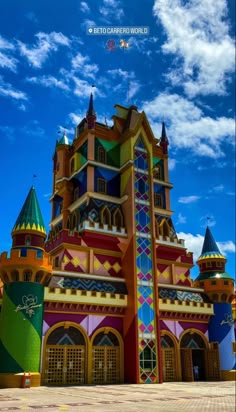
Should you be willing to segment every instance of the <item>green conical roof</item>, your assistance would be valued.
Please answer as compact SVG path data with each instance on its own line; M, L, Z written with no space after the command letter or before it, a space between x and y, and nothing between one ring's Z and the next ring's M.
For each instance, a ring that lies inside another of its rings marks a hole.
M68 137L67 137L65 132L64 132L62 137L61 138L57 143L57 145L69 145L69 141Z
M12 232L24 231L29 230L34 230L44 234L46 234L46 231L41 212L38 200L36 195L35 188L32 186L30 190L22 208L14 226Z

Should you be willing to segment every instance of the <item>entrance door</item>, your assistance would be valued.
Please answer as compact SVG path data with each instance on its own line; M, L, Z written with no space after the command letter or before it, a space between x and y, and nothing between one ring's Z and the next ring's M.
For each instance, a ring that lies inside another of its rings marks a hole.
M172 382L177 380L177 379L176 357L174 343L170 336L166 334L162 336L161 337L162 361L163 367L163 378L164 382Z
M208 351L206 352L205 357L206 355L207 373L207 379L210 380L220 380L220 366L219 351L219 347L218 342L212 342L214 343L210 343L210 347Z
M191 333L190 332L185 334L182 338L180 343L181 351L181 361L182 375L182 379L186 381L201 380L206 379L206 364L205 360L206 352L206 347L205 342L201 336L197 332Z
M191 349L187 348L183 349L181 349L181 356L182 374L182 380L185 381L193 381L193 374L192 357L192 353Z
M85 383L85 346L84 337L78 329L72 327L65 329L63 327L59 327L52 332L47 339L46 348L46 356L45 356L42 374L44 384L52 385L81 384Z
M113 384L120 383L120 348L118 340L116 336L112 333L105 334L102 332L95 337L93 344L92 355L92 382L95 384Z
M61 346L57 345L48 345L46 349L45 369L43 370L44 382L46 384L56 385L77 384L84 384L84 346L71 346L65 345Z

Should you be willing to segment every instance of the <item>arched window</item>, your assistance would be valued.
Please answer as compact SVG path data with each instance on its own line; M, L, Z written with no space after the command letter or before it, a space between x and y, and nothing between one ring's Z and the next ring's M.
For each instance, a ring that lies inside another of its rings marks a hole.
M77 228L77 214L76 211L73 215L72 220L72 230L76 230Z
M153 172L153 177L156 179L161 180L162 178L162 171L161 166L155 166Z
M102 209L101 213L100 218L102 225L106 224L110 226L111 226L111 215L109 210L107 206L106 206Z
M222 294L221 299L222 302L227 302L227 294Z
M12 281L19 281L19 272L18 271L14 271L11 273Z
M161 194L159 193L154 193L154 206L157 207L163 208L163 198Z
M118 208L114 211L113 218L113 225L118 227L119 228L124 226L122 213L121 212L119 208Z
M213 294L212 297L212 299L214 302L218 302L219 296L218 298L218 294Z
M25 282L29 282L31 279L31 272L30 271L26 271L25 273L24 271L23 279Z
M163 335L162 337L161 335L161 347L163 348L167 348L174 347L174 343L172 339L167 335Z
M71 224L71 218L72 217L68 216L66 226L66 228L70 230Z
M30 244L31 246L31 236L30 235L26 235L25 238L25 245L29 246Z
M198 349L205 348L206 346L204 341L202 337L197 333L186 333L182 338L180 343L180 347L183 348Z
M39 272L37 272L35 277L35 281L36 283L40 283L43 276L43 272L41 271Z
M106 164L106 153L105 149L101 146L99 147L98 148L98 161L104 164Z

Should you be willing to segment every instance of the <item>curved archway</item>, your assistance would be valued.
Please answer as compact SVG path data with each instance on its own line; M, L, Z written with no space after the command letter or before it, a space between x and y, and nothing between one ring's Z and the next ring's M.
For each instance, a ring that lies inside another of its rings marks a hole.
M123 382L123 340L121 336L115 329L111 328L101 328L96 331L92 337L91 341L92 353L92 360L91 358L92 366L92 371L91 382L95 384L114 384Z
M185 381L190 381L205 380L207 375L207 366L206 362L207 356L207 350L209 346L208 342L206 338L202 332L196 329L188 329L183 332L180 337L181 366L182 368L182 379Z
M53 385L78 384L84 384L86 380L86 366L88 339L85 331L77 324L73 322L61 322L52 326L47 332L45 336L44 343L43 370L43 380L44 384Z
M166 382L174 381L178 381L179 379L179 369L180 371L179 364L179 360L178 345L175 336L171 333L168 331L165 330L161 331L161 351L162 355L163 375L163 380Z

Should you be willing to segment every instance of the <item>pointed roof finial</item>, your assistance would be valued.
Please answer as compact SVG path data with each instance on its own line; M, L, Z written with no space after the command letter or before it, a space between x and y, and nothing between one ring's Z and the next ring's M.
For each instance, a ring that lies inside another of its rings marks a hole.
M204 241L200 257L199 256L198 261L204 259L218 258L226 260L225 259L225 258L221 253L208 226L207 226L205 234Z
M86 117L96 117L96 113L94 109L93 98L93 94L91 91L90 97L88 110L86 114ZM93 85L92 87L94 87Z
M32 186L29 192L14 226L12 232L12 234L16 232L21 231L33 230L41 233L46 235L46 231L38 200L36 194L34 186Z
M163 149L163 153L166 154L168 153L168 147L169 143L168 138L166 132L165 124L163 120L162 125L162 131L160 141L160 147L161 145Z
M164 142L168 142L167 134L166 133L165 123L163 120L162 125L161 141Z

